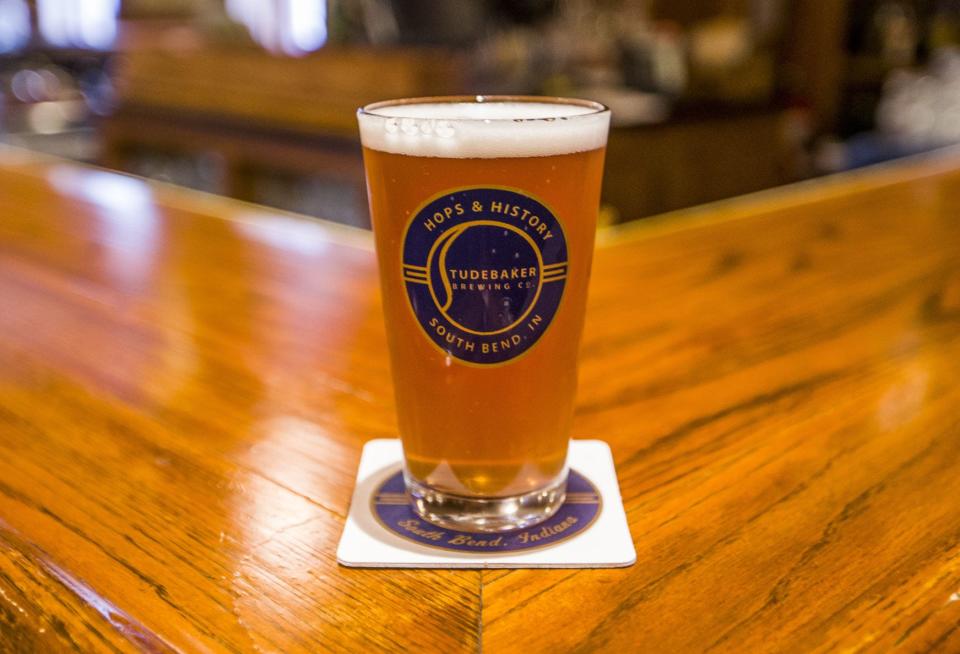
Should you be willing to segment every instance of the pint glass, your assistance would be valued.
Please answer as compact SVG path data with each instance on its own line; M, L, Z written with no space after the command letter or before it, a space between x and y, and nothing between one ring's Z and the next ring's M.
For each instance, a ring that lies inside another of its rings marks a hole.
M358 111L370 206L375 237L407 489L416 513L434 524L471 531L502 531L536 524L552 515L564 501L568 447L577 375L577 362L594 241L610 111L593 102L551 98L474 96L412 99L371 104Z

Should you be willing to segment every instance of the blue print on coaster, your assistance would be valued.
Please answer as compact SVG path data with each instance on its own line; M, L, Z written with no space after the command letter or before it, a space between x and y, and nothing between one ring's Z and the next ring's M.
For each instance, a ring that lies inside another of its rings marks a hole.
M445 353L458 360L477 365L503 364L527 351L539 340L554 318L563 295L568 267L568 252L563 229L557 217L540 201L516 189L488 187L454 189L430 200L414 213L403 237L402 276L413 313L429 339Z
M568 479L566 500L554 516L536 526L498 533L482 533L462 531L433 525L416 514L410 505L401 470L389 477L375 490L372 500L373 513L385 528L402 537L420 544L451 551L464 552L503 553L522 551L556 544L571 538L587 529L599 515L602 507L602 499L596 486L581 474L571 470Z

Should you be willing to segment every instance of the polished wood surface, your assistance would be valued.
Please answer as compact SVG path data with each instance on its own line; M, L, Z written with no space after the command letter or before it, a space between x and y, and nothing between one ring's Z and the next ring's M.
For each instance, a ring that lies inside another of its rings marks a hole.
M0 651L305 652L324 651L549 652L960 651L960 154L949 154L656 219L601 236L592 283L574 436L609 440L614 452L639 562L618 570L409 571L340 569L334 558L363 441L396 433L371 242L364 233L69 164L8 152L0 156Z

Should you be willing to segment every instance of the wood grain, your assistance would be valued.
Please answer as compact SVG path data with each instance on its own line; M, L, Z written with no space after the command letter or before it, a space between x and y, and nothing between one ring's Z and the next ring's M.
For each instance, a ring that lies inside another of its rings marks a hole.
M333 558L363 441L394 434L393 406L372 253L365 234L256 207L22 154L0 154L0 651L164 652L559 651L960 651L960 154L956 153L689 211L603 234L595 262L574 436L608 439L613 448L639 560L625 570L391 571L340 569Z

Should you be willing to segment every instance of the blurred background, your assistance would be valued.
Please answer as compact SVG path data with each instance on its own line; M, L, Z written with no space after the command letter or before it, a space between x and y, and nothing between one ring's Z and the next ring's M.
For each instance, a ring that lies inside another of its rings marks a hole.
M603 222L617 223L960 142L960 0L0 0L0 141L199 189L359 226L369 226L354 109L370 101L407 96L470 93L523 93L585 97L606 103L614 110L604 185Z

